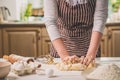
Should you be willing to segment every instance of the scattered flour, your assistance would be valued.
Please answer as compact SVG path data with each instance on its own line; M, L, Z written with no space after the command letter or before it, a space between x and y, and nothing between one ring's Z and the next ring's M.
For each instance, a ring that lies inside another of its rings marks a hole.
M88 75L87 78L91 79L104 80L120 80L120 68L115 64L108 64L100 66Z

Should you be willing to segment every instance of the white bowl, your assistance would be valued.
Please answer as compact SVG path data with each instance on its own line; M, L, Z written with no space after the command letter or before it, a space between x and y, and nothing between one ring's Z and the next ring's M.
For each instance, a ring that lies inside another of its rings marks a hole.
M9 74L10 70L11 66L10 68L11 64L12 63L6 62L0 62L0 78L4 78Z

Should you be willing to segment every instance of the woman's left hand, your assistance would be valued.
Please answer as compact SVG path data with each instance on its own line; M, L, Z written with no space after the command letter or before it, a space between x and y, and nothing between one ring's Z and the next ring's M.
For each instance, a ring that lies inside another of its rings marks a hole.
M87 54L85 58L85 56L81 56L81 63L84 64L88 66L91 62L95 62L95 59L96 55L94 54Z

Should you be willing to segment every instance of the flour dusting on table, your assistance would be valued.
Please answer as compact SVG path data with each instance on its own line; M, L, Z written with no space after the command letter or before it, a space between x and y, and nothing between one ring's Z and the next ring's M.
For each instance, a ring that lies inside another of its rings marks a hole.
M120 80L120 67L119 67L115 64L108 64L100 66L88 75L87 78L92 79L105 80Z

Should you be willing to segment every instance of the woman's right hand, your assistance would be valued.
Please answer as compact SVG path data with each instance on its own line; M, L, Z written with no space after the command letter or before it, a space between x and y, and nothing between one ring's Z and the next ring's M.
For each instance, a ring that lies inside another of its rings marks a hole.
M63 58L62 59L63 62L68 62L68 61L73 63L78 62L79 59L80 58L75 55L72 56L67 56Z
M70 56L63 42L62 38L57 38L59 39L56 39L52 41L54 47L58 53L58 54L60 57L62 61L66 62L70 61L71 62L75 62L76 60L76 58L78 58L76 55Z

